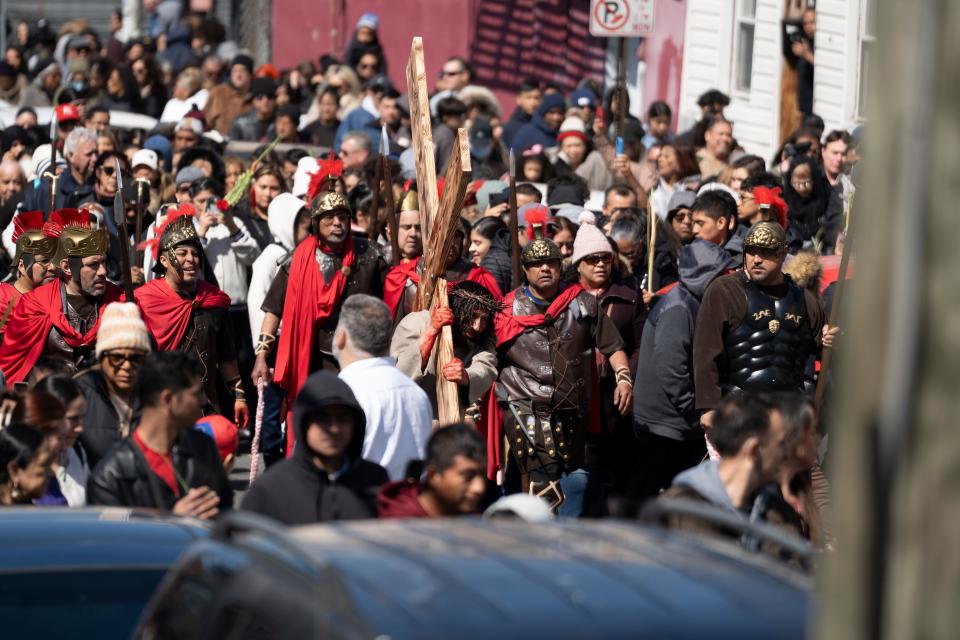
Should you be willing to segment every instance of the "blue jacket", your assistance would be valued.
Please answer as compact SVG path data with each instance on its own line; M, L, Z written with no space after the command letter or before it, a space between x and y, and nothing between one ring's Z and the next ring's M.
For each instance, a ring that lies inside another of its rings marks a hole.
M372 118L376 118L379 116L374 116L368 111L362 107L358 107L348 113L340 124L337 130L334 141L334 152L339 153L341 143L343 138L348 132L357 131L364 131L370 133L366 130L366 126ZM375 144L370 148L377 149ZM379 140L379 129L377 135L377 140Z
M565 101L562 95L552 94L545 97L537 111L529 122L520 127L512 141L511 148L518 154L536 144L541 144L545 149L557 146L557 136L560 128L552 128L544 121L543 117L549 110L557 108L565 108Z

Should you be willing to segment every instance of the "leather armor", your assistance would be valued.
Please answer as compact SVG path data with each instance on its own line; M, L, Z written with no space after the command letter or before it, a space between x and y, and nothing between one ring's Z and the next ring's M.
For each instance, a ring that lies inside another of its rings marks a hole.
M760 392L802 390L804 369L815 345L806 308L804 291L798 286L789 281L787 294L779 299L770 296L741 275L747 299L747 313L738 326L725 337L726 369L721 376L721 383L724 393L737 390Z

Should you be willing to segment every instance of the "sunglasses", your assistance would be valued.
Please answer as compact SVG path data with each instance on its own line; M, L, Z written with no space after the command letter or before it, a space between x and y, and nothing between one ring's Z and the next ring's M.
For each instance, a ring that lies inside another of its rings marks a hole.
M77 126L77 122L73 120L61 122L57 123L58 128L64 131L68 131L72 130Z
M103 355L112 368L119 368L126 362L130 363L132 367L138 367L144 361L144 355L140 354L125 354L110 352L108 352Z
M274 99L274 95L264 94L254 95L253 100L269 99L270 100Z
M448 77L458 75L464 72L461 70L453 71L449 71L443 70L440 74L444 77Z
M613 259L611 254L594 254L586 257L582 259L585 263L591 266L595 266L599 264L612 264Z
M109 166L101 166L100 169L102 171L108 176L110 176L114 175L115 171L115 167Z
M357 68L360 69L376 69L380 66L377 64L359 64Z

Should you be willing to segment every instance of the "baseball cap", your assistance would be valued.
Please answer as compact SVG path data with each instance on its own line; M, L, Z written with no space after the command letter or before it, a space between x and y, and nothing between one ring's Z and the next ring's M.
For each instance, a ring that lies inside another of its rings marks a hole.
M74 49L87 48L92 49L93 45L93 41L90 36L82 34L78 34L69 38L67 46L67 50Z
M482 118L477 118L470 129L469 138L469 142L472 155L481 160L486 160L490 155L494 146L493 137L493 131L489 120Z
M567 184L559 184L548 190L547 201L547 206L552 210L556 210L565 205L574 205L583 206L585 203L580 189L577 185Z
M204 433L213 439L216 445L221 462L225 461L227 456L235 455L239 444L239 435L237 426L222 415L210 415L203 417L195 423L194 429Z
M574 91L571 96L571 106L582 107L589 107L594 108L596 107L597 99L593 92L588 89L582 88Z
M203 134L204 130L203 123L198 119L191 117L185 117L175 126L175 131L186 130L192 131L194 133L199 136Z
M204 177L204 173L200 168L193 166L188 166L181 169L176 175L175 182L177 186L185 183L191 183L196 180Z
M140 166L145 166L155 171L158 169L159 161L157 153L150 149L141 149L134 153L132 160L132 165L134 169Z
M76 121L80 120L80 115L78 109L74 104L68 102L58 105L55 109L56 117L58 122Z
M679 209L683 208L690 209L696 199L696 195L693 191L679 190L674 192L670 198L668 205L667 216Z

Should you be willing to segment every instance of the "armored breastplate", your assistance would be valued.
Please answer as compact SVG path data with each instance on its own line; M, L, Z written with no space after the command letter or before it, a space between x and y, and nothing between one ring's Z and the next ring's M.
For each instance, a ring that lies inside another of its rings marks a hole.
M52 327L49 333L42 353L43 357L61 360L69 364L72 370L76 371L93 352L93 346L74 348L67 344L57 327ZM79 333L86 334L97 321L97 310L95 306L91 306L87 314L80 314L71 304L64 302L64 312L70 325Z
M802 389L805 362L815 346L806 312L804 293L800 287L790 283L787 294L779 299L769 296L754 284L744 279L747 302L747 311L739 326L725 337L726 369L721 380L725 392L738 389L761 392L796 390Z

